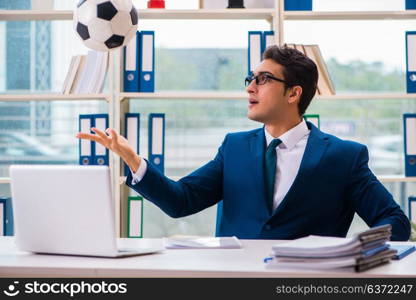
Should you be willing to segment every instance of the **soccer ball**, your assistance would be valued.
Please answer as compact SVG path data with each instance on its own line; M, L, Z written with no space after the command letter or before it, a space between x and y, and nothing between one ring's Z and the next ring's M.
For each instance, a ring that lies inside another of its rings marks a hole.
M99 51L110 51L127 44L136 33L137 29L138 19L137 11L133 5L131 0L80 0L74 14L74 25L76 33L81 39L85 46L91 49Z

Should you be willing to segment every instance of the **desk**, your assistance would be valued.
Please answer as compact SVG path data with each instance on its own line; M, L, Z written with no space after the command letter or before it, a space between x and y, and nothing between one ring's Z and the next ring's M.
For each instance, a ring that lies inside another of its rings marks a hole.
M13 237L0 237L0 277L7 277L328 277L416 277L416 251L400 261L393 261L388 264L360 273L356 273L352 270L322 271L284 269L276 270L265 269L263 258L271 253L271 246L282 241L270 240L242 240L243 249L186 249L169 249L157 254L124 258L103 258L34 254L18 251L15 246ZM119 239L120 245L126 247L140 246L145 247L160 245L164 242L160 239Z

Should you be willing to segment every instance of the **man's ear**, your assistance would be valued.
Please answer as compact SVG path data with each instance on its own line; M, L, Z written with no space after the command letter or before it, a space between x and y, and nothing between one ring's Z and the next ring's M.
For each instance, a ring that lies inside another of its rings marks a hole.
M300 86L294 86L289 89L289 94L288 103L290 104L299 102L300 99L302 94L302 87Z

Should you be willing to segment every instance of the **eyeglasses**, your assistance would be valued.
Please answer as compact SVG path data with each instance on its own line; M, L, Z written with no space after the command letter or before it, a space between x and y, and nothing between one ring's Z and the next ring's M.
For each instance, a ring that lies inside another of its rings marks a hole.
M263 85L269 81L270 79L273 80L284 83L288 85L290 84L286 81L275 77L269 74L265 73L261 73L256 76L252 75L245 78L245 86L248 86L254 79L257 86L258 85Z

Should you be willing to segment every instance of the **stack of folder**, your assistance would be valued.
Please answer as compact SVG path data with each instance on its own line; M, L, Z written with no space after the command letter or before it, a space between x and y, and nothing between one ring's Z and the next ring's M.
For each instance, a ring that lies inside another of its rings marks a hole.
M398 250L390 249L386 242L390 239L391 233L391 225L387 224L369 229L351 238L325 237L323 236L310 236L294 240L286 243L278 244L272 247L273 253L273 257L265 258L266 267L271 268L282 268L317 269L353 268L357 271L363 271L389 262L395 255Z

